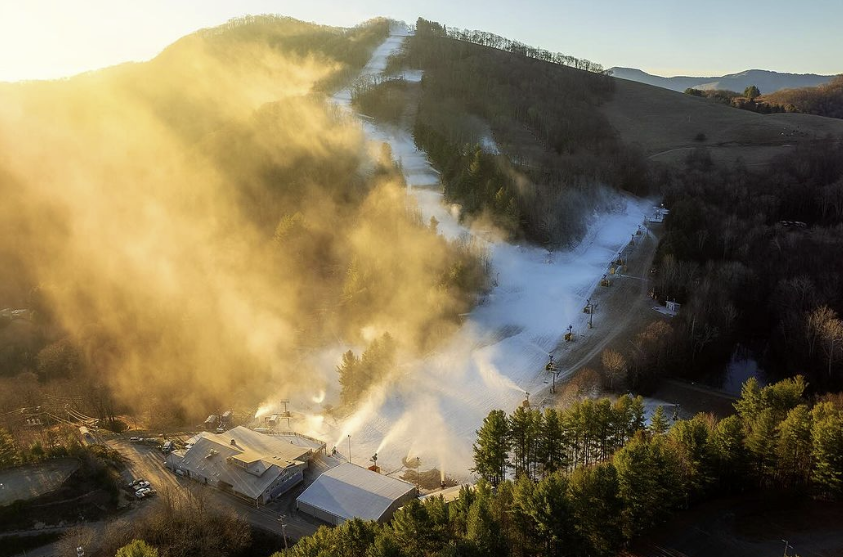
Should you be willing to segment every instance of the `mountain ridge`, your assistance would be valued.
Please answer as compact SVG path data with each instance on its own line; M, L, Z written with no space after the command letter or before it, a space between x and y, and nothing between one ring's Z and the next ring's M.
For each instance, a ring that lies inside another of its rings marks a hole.
M651 74L637 68L613 67L608 70L613 77L634 81L667 89L681 92L688 88L693 88L706 90L723 89L741 92L750 85L755 85L764 93L772 93L783 89L813 87L828 83L835 75L803 74L776 72L771 70L751 69L721 76L680 76L664 77Z

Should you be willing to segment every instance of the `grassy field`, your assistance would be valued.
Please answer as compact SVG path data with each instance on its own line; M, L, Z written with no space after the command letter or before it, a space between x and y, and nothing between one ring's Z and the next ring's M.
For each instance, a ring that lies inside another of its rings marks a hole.
M600 107L624 142L640 146L651 160L670 163L683 160L691 150L701 146L708 147L714 161L733 161L741 157L747 165L766 164L773 156L786 152L797 144L823 140L830 133L839 137L843 136L843 120L800 114L777 114L763 115L723 105L709 99L697 97L622 79L615 79L616 89L613 99Z

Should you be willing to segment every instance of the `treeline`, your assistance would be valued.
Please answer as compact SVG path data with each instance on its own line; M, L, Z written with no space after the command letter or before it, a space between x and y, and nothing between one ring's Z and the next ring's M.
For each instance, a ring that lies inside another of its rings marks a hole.
M762 96L759 100L766 104L780 109L785 112L796 112L836 118L843 118L843 75L838 75L829 82L816 87L780 90L774 93Z
M591 412L581 409L540 414L531 409L519 409L508 417L501 411L492 411L478 434L477 448L492 440L506 453L505 470L514 470L515 479L503 479L497 466L485 467L486 450L479 451L476 468L483 477L473 489L464 488L457 499L447 504L439 497L410 503L398 511L388 525L353 520L333 529L324 527L283 554L306 557L326 554L388 556L449 555L505 556L548 555L614 556L621 547L674 516L677 511L712 497L760 489L806 490L818 497L843 496L843 405L837 396L811 404L804 399L805 383L799 378L761 388L752 380L745 385L741 399L736 404L737 414L719 421L706 413L672 423L659 408L646 426L640 411L640 399L599 400L590 403ZM524 457L528 443L537 448L534 454L548 454L539 447L590 446L588 452L596 457L587 464L546 466L549 460ZM582 422L582 426L554 426L555 421L564 423ZM538 423L538 428L523 427L527 422Z
M474 445L475 472L495 486L505 480L509 469L513 469L516 476L524 475L535 480L561 470L571 472L579 466L588 466L609 459L615 451L625 445L645 424L645 412L642 398L623 395L613 402L608 399L578 401L566 409L547 408L544 412L523 406L508 416L501 410L493 411L485 418Z
M784 106L777 104L766 102L759 97L760 91L753 86L742 94L734 91L717 89L709 90L703 90L691 88L686 89L683 93L693 96L708 98L716 102L740 109L763 114L767 114L789 112L800 112L794 109L789 110ZM749 93L751 88L754 88L754 94Z
M419 19L416 26L416 33L426 33L438 36L445 37L493 48L530 58L600 74L605 74L602 65L583 59L557 52L552 52L538 48L491 33L477 30L473 30L449 28L438 23Z
M767 357L761 364L775 374L805 373L817 389L837 389L843 382L843 345L831 342L834 328L831 324L819 341L810 317L819 309L827 306L830 324L843 312L843 295L838 284L843 269L839 257L843 244L843 144L836 138L830 137L775 159L768 168L750 171L740 163L730 166L716 166L703 149L690 154L683 169L664 175L664 200L671 211L666 220L657 255L653 294L661 300L674 299L684 304L679 316L671 322L667 343L672 349L660 348L659 366L646 369L651 386L655 374L671 373L692 376L725 362L737 342L766 345Z
M780 113L801 113L836 118L843 118L843 76L837 76L829 82L820 86L780 90L773 93L764 95L755 87L748 88L743 94L727 90L702 90L691 88L685 89L685 94L696 96L705 97L733 107L763 114Z
M441 172L447 198L460 204L465 216L489 218L507 233L553 248L577 241L584 231L586 216L605 201L600 186L607 185L641 194L647 192L646 165L641 155L620 145L610 124L597 108L611 96L614 82L606 75L564 67L526 54L515 47L512 52L478 43L498 44L493 39L464 40L465 33L448 33L439 24L419 19L415 35L407 39L407 49L389 64L392 72L403 66L424 70L413 133L416 144L429 154L434 164Z
M73 428L51 428L43 439L36 439L28 445L22 445L4 428L0 426L0 469L26 464L36 464L49 459L68 457L81 457L85 452L85 448L81 445Z

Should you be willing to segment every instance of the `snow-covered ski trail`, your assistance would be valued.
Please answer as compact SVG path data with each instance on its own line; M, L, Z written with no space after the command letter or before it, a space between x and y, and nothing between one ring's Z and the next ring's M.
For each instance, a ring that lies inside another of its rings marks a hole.
M377 391L350 416L340 422L311 417L307 433L325 439L341 453L346 453L350 434L353 461L364 465L376 451L379 464L389 471L401 467L402 457L420 458L422 470L435 467L458 479L469 479L475 433L490 410L497 408L511 410L524 399L526 392L537 394L546 387L543 371L549 352L554 349L570 324L577 330L585 330L585 317L581 309L610 262L642 222L649 206L643 201L619 196L619 210L615 213L594 215L585 239L573 250L554 253L550 259L544 249L479 238L488 249L497 283L483 304L471 311L460 331L434 353L403 366L402 378ZM435 215L440 233L452 239L475 234L460 223L458 211L444 202L439 186L439 175L407 131L377 124L366 118L359 118L365 132L371 141L388 143L396 160L401 162L410 195L414 196L426 222ZM383 73L388 57L399 49L409 33L406 29L396 29L374 52L361 75L374 77ZM351 89L342 90L331 98L336 105L351 110ZM316 397L310 411L318 414L322 397ZM413 71L411 79L420 79L422 74ZM348 347L338 347L335 356Z

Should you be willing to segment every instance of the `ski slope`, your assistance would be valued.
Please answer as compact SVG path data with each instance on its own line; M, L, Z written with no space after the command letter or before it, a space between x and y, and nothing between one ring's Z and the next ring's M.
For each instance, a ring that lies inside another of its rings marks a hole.
M374 142L388 142L396 160L400 161L408 184L408 195L414 196L426 222L433 215L439 221L438 232L451 239L469 235L487 246L493 266L493 279L496 285L484 301L469 314L459 332L435 353L416 361L402 362L400 377L376 390L353 414L339 422L323 416L322 403L337 403L338 388L314 394L313 402L297 407L304 417L293 426L305 433L321 438L347 457L351 445L351 461L365 465L376 451L384 471L400 469L403 457L420 458L422 470L437 467L456 479L468 480L472 463L472 445L475 433L490 410L498 408L512 411L530 392L533 403L541 402L540 392L547 389L545 364L570 324L577 333L586 333L586 316L581 309L612 260L643 221L651 203L619 195L614 213L593 215L587 235L576 249L550 254L544 249L480 237L460 223L458 208L445 204L439 183L439 175L424 154L416 148L409 132L360 119L366 134ZM399 29L377 48L362 75L377 76L384 70L388 56L398 50L409 32ZM320 355L320 365L334 376L342 351L358 347L338 346ZM339 106L351 111L350 91L345 89L331 99Z

